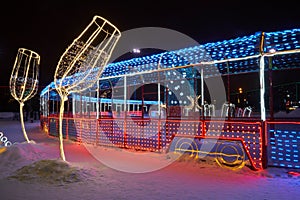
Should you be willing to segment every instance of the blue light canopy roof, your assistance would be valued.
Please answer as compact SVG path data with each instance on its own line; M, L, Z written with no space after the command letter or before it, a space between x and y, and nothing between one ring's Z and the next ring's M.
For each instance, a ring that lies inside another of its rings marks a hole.
M292 30L264 33L264 44L263 52L261 50L262 33L255 33L254 35L246 36L220 42L210 43L193 47L178 50L165 53L155 54L155 55L132 59L116 63L112 63L107 66L102 76L103 78L106 77L115 76L144 71L149 71L157 69L159 63L165 68L172 68L185 65L191 65L209 61L221 61L227 59L250 57L255 55L259 56L261 53L269 53L270 50L282 51L294 49L300 49L300 29L294 29ZM236 61L229 63L230 73L240 73L256 71L258 70L258 61L255 57L252 59L250 58L246 60ZM287 68L290 67L287 63L293 63L291 59L295 59L296 63L298 62L297 56L291 55L293 56L283 56L280 60L282 61L277 61L277 69ZM217 74L227 74L227 67L228 63L224 62L217 64L218 71ZM214 72L206 73L207 76L213 76ZM283 62L284 58L288 61ZM132 70L133 67L136 70Z
M181 49L169 52L162 53L144 57L136 58L116 63L112 63L107 66L102 75L102 78L107 77L122 75L130 73L142 72L146 71L150 71L158 69L158 65L161 68L173 68L186 65L191 65L209 61L218 60L223 60L233 58L239 58L256 55L260 54L259 50L261 34L257 33L250 36L246 36L234 39L222 41L222 42L209 43L202 45Z
M121 76L128 75L133 75L142 73L145 78L149 77L155 83L158 75L163 79L167 77L166 70L171 69L186 73L187 78L191 76L195 77L200 75L191 72L191 67L203 67L204 73L204 77L210 77L228 74L250 73L259 71L259 56L270 53L271 51L276 52L272 57L274 70L280 70L300 67L300 53L295 53L281 54L277 52L282 52L294 50L300 50L300 29L287 30L274 32L258 32L252 35L218 42L208 43L192 47L141 57L131 59L119 62L108 64L105 68L100 79L100 83L109 78L113 82L118 81ZM55 89L54 84L52 83L41 92L42 95L49 90Z

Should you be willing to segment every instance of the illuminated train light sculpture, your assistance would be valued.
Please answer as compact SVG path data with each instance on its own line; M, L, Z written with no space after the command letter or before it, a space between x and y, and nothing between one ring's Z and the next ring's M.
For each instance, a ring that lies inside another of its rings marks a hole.
M64 138L100 145L113 146L160 152L164 151L189 152L199 157L208 154L215 155L219 165L240 168L248 161L254 170L258 170L271 166L276 166L294 168L300 168L300 124L299 119L272 120L266 109L265 95L266 97L265 74L268 70L291 70L300 68L300 28L275 32L261 32L239 38L201 45L153 55L108 64L97 83L83 92L70 94L66 103L66 110L64 114L63 129ZM212 99L204 87L204 80L212 79L220 74L225 78L230 75L237 75L247 73L257 73L260 87L256 100L260 106L254 109L248 106L242 107L242 111L225 97L223 101ZM52 82L40 93L41 111L41 126L51 135L58 136L58 112L60 103L59 96L54 90L55 86ZM211 140L217 140L217 143L210 152L202 151L201 146ZM187 80L194 88L195 94L183 87ZM199 57L210 57L210 59L200 61ZM183 78L178 78L177 74L181 74ZM160 85L162 78L164 86ZM174 91L179 91L176 97ZM236 112L230 113L230 108Z

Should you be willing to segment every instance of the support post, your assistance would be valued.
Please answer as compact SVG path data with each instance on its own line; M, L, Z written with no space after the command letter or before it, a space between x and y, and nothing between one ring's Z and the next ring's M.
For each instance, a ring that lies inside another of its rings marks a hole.
M269 80L269 104L270 116L270 120L273 121L274 119L274 112L273 95L273 78L272 73L273 75L272 70L272 57L268 57L269 66L268 70Z
M265 93L265 82L264 75L265 67L264 56L261 56L260 59L260 69L259 73L260 77L260 101L261 107L260 105L261 120L264 122L266 120L265 105L265 97L264 99Z
M99 95L100 97L99 91L100 93L100 84L99 86L100 82L98 79L97 83L96 96L96 118L98 121L99 117L99 106L100 102Z
M264 46L264 31L261 35L260 48L260 54L261 54L259 62L259 70L260 90L260 104L261 104L260 108L261 116L261 121L262 137L262 167L265 168L266 168L268 164L267 145L266 143L268 135L268 131L266 127L266 120L265 101L265 65Z
M201 110L202 108L201 112L202 120L204 120L204 73L203 66L200 71L201 75Z

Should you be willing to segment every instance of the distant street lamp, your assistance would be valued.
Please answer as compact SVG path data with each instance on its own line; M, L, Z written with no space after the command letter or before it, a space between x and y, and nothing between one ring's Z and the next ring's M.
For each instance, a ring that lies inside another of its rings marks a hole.
M238 89L240 94L244 92L243 91L241 87Z
M137 54L141 53L140 49L135 48L131 51L136 54Z

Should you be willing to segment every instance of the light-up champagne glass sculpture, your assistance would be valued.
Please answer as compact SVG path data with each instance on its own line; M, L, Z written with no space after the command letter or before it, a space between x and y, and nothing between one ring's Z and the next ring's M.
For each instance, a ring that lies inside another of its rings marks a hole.
M120 31L111 23L102 17L98 16L94 16L92 21L64 52L59 61L55 71L54 80L55 87L61 99L60 105L59 126L60 156L62 160L66 161L63 145L63 140L62 125L64 110L64 101L67 101L69 94L81 92L94 85L100 77L104 68L109 60L112 52L121 35Z
M19 102L20 106L20 119L23 133L25 138L28 143L30 142L27 135L25 128L23 116L23 112L24 102L30 99L35 96L38 90L40 58L39 54L31 50L24 48L19 48L12 71L10 79L10 91L12 96Z

